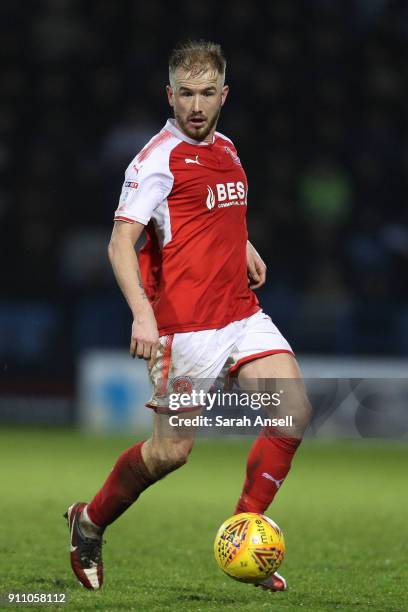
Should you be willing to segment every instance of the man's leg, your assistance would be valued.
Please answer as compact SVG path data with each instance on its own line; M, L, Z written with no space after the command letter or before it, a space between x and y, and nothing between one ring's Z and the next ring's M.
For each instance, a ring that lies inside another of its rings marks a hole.
M309 422L311 410L305 391L300 371L294 356L288 353L280 353L262 358L243 365L239 372L239 382L242 389L249 391L265 391L276 392L282 390L281 403L271 414L266 416L277 417L292 416L293 426L276 428L268 427L264 428L252 446L248 457L246 478L242 492L234 512L253 512L264 513L272 501L275 495L289 472L293 457L302 439L305 430Z
M178 431L177 427L170 427L168 423L168 416L155 414L154 419L152 436L144 442L140 442L123 452L118 459L104 484L87 507L87 513L91 522L103 530L114 521L131 505L135 502L143 491L169 473L177 469L186 463L194 441L194 433L193 429Z
M281 404L272 411L268 410L267 416L278 418L292 415L293 426L289 428L282 427L278 428L265 427L252 446L247 461L247 471L243 489L235 509L235 513L246 512L264 513L270 504L287 475L294 455L299 445L310 418L311 409L305 391L299 368L293 355L286 353L280 353L255 360L242 366L239 371L239 386L246 391L281 392ZM270 591L284 591L287 587L286 579L276 572L268 578L256 585Z
M104 484L89 504L79 503L70 507L67 514L71 535L71 565L76 576L85 587L94 590L102 587L103 577L103 569L101 552L102 534L106 527L112 523L136 501L142 492L154 483L186 463L194 442L194 429L190 427L170 427L168 415L154 414L153 434L147 441L138 443L128 449L121 454ZM190 419L202 411L197 410L186 415ZM182 422L184 417L181 415L177 418Z

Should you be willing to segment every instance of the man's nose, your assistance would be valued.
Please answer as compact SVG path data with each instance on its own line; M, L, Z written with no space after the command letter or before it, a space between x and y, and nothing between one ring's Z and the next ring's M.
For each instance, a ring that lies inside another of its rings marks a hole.
M200 97L197 95L193 97L193 110L196 114L197 113L201 111L200 104Z

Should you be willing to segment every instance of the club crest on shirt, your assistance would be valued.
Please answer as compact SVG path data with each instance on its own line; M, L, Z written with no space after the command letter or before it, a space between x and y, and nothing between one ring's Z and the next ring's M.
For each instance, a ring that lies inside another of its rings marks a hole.
M234 163L238 165L241 165L240 158L227 146L225 146L225 150L231 157Z
M184 393L191 394L193 387L193 383L190 377L186 376L175 377L172 381L172 387L174 392L180 394Z

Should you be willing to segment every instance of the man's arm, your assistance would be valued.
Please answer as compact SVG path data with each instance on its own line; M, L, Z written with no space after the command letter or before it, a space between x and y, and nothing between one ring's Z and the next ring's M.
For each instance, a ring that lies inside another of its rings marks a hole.
M157 326L153 311L143 287L140 270L135 249L135 245L145 226L139 222L129 223L116 220L108 248L108 255L118 284L133 314L133 320L130 347L130 353L132 357L136 356L148 360L151 367L157 351L159 338Z
M247 258L247 268L249 280L249 285L251 289L255 289L259 288L265 284L266 278L266 272L267 268L266 265L256 250L253 246L248 239L246 248Z

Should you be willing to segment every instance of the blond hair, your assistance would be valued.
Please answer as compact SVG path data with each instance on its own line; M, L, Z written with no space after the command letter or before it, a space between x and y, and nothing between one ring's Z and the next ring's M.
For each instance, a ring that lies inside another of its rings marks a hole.
M226 60L222 49L220 45L214 42L201 40L189 40L178 45L171 51L169 58L169 77L171 81L176 69L180 67L189 72L195 76L203 73L210 69L217 71L225 79Z

